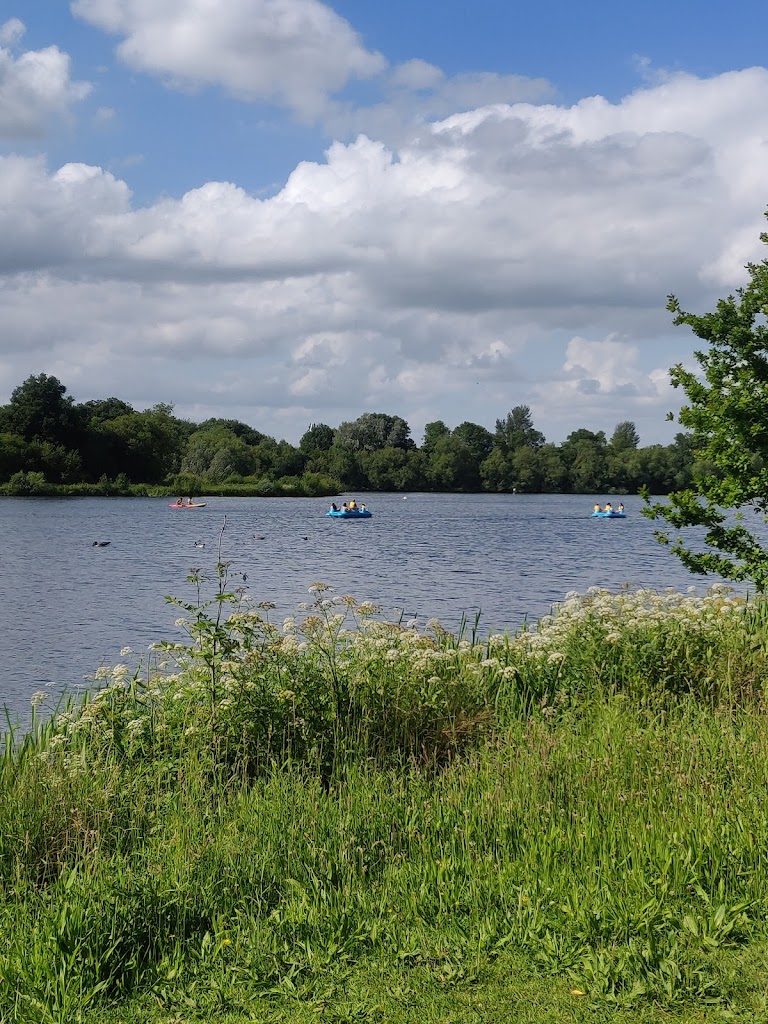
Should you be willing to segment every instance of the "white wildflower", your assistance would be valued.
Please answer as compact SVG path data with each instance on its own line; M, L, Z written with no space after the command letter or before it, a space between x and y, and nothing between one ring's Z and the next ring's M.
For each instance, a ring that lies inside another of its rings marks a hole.
M308 592L316 594L325 592L331 589L329 585L325 583L320 581L316 581L311 584L308 588Z

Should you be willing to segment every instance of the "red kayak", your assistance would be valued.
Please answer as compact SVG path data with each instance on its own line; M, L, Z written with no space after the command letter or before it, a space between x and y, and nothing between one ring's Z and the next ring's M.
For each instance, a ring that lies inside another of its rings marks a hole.
M168 507L180 509L195 508L199 508L206 507L206 503L195 503L185 504L171 503Z

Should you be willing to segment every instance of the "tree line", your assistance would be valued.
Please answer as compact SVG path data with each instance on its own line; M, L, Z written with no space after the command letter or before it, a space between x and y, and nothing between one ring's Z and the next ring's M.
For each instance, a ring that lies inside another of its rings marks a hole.
M10 401L0 408L0 491L5 494L82 493L126 493L333 494L341 490L588 493L649 491L660 495L689 486L697 470L690 435L679 432L672 444L641 447L633 422L619 422L609 438L603 431L575 430L560 444L549 443L533 423L529 406L519 405L497 420L493 430L467 420L452 428L440 420L427 423L420 446L412 439L409 425L401 416L368 412L335 428L323 423L310 424L297 446L270 436L238 420L214 417L198 423L175 416L172 405L162 403L141 411L115 397L77 403L57 377L41 374L31 376L12 391Z

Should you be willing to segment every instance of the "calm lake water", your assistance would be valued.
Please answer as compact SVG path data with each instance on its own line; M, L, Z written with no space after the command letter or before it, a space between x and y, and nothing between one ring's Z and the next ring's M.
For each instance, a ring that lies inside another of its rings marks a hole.
M606 496L370 494L363 496L375 517L362 521L336 521L323 517L329 503L323 499L209 499L205 509L180 511L168 507L168 499L0 499L0 524L6 552L0 563L0 607L3 617L0 704L24 719L33 693L46 688L54 698L64 690L78 690L99 665L116 663L125 645L140 653L158 639L184 639L173 623L181 613L163 600L166 595L194 598L185 578L192 566L212 570L223 524L222 555L253 598L276 602L275 622L295 611L313 581L326 581L338 592L376 601L388 612L426 620L436 616L449 630L480 610L485 631L517 628L526 619L538 618L569 591L583 591L593 584L615 588L625 584L683 589L694 583L704 590L704 580L692 577L653 537L654 525L640 514L642 503L638 497L626 497L627 520L590 519L593 502ZM109 547L93 547L94 540L109 540Z

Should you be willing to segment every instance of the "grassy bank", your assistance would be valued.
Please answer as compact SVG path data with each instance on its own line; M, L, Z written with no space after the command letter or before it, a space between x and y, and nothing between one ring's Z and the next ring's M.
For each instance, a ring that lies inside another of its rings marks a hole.
M766 606L748 605L718 589L703 597L633 592L570 597L556 614L515 637L452 637L435 624L384 623L375 608L314 586L311 604L297 618L273 625L269 606L253 607L228 589L227 566L218 567L210 602L202 600L209 582L192 576L192 599L179 605L186 643L158 648L151 666L117 665L96 695L45 722L18 744L7 740L0 764L0 930L0 1020L6 1021L289 1021L766 1020L763 979L768 955L768 720L764 713Z

